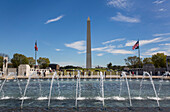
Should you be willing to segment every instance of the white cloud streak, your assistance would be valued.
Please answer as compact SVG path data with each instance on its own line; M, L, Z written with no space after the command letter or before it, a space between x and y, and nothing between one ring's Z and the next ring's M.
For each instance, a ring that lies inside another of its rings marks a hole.
M104 42L101 44L106 44L118 41L122 41L126 39L124 38L118 38L120 39L116 39Z
M160 44L158 45L166 46L170 46L170 43L166 43L164 44Z
M124 49L116 49L115 50L116 46L108 45L110 46L99 47L90 49L94 52L94 51L98 52L105 52L113 54L134 54L134 52L133 51L129 51ZM86 53L85 45L85 41L81 40L83 41L77 41L69 44L65 44L66 48L67 47L73 48L79 50L78 53L79 54ZM102 53L98 53L100 54Z
M65 44L66 47L75 48L73 49L81 50L85 50L85 41L81 40L83 41L77 41L69 44Z
M163 12L167 10L163 8L162 8L157 11Z
M161 41L166 41L170 40L170 37L167 38L159 37L157 38L156 38L148 40L140 40L139 43L140 46L147 44L154 43L163 42ZM124 45L126 46L133 46L136 42L137 41L131 40Z
M129 17L122 15L119 11L115 17L111 17L111 20L123 22L134 23L139 23L140 21L140 19L139 18Z
M56 49L56 51L61 51L61 49Z
M161 36L166 36L170 35L170 33L163 33L159 34L154 34L152 35L156 37Z
M57 21L63 18L65 16L63 15L62 15L58 17L53 19L48 20L45 24L46 24Z
M134 54L134 52L132 51L130 51L122 49L107 49L106 52L114 54Z
M161 4L165 2L167 0L157 0L152 3L156 4Z
M109 0L107 4L107 5L114 6L116 8L118 8L123 9L128 7L128 5L127 0Z
M103 53L99 53L99 54L96 55L98 56L103 56L104 54Z
M159 47L155 47L157 48L152 48L147 51L150 52L156 51L160 49Z

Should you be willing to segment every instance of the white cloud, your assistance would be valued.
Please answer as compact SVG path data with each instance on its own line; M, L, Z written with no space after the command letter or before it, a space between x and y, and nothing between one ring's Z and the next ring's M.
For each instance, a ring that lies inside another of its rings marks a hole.
M154 43L163 42L161 41L166 41L170 40L170 37L167 38L159 37L157 38L156 38L148 40L140 40L139 43L140 46L147 44ZM125 45L126 46L133 46L136 42L137 41L132 40L128 41Z
M162 12L167 10L163 8L162 8L158 10L158 11Z
M134 54L134 52L133 51L129 51L124 49L116 49L115 50L116 46L111 45L107 46L94 48L90 49L94 52L95 51L99 52L103 52L103 53L99 53L98 56L102 56L101 55L105 52L113 54ZM78 53L79 54L86 53L85 45L85 41L81 40L83 41L77 41L69 44L65 44L66 48L67 47L73 48L79 50Z
M147 51L149 52L156 51L160 49L159 47L155 47L157 48L152 48Z
M161 4L167 0L157 0L152 3L156 4Z
M87 52L86 51L79 51L78 54L82 54Z
M98 56L103 56L104 54L103 53L99 53L99 54L96 55Z
M169 55L170 53L170 52L164 51L157 51L155 52L146 52L142 54L145 55L149 56L159 53L164 53L165 55Z
M118 38L120 39L116 39L104 42L101 44L106 44L118 41L122 41L126 39L124 38Z
M77 41L70 44L65 44L66 47L75 48L73 49L81 50L85 50L85 41L81 40L83 41Z
M124 49L107 49L106 52L114 54L134 54L134 52L133 51L129 51Z
M159 34L154 34L152 35L156 37L159 36L166 36L170 35L170 33L163 33Z
M57 21L63 18L64 15L62 15L58 17L53 19L48 20L45 24L46 24Z
M125 47L121 44L117 46L117 48L121 48Z
M54 49L57 51L61 51L61 49Z
M104 47L92 48L92 51L104 51L107 47L108 49L107 45L106 47Z
M170 46L170 43L167 43L163 44L158 44L161 45L166 46Z
M107 4L115 7L116 8L121 8L119 9L127 8L129 6L127 2L127 0L109 0Z
M135 23L139 23L140 21L140 19L139 18L129 17L125 16L118 12L116 16L115 17L111 17L111 21L112 20L123 22Z

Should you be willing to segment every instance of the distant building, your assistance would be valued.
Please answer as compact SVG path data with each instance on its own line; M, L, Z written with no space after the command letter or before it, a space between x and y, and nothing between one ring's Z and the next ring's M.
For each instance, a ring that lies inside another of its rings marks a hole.
M152 64L144 64L143 67L143 71L152 72L152 74L155 74L155 66Z

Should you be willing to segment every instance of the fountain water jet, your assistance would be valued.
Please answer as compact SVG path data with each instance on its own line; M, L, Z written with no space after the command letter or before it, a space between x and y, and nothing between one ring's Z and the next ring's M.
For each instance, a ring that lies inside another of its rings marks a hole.
M56 75L57 76L57 80L58 90L59 94L58 92L58 99L61 93L60 89L59 78L57 74L57 72L55 72L52 77L51 83L49 96L48 101L48 109L50 107L50 103L52 91L54 79Z
M22 95L22 88L21 90L19 79L18 81L17 75L12 72L11 74L10 72L3 82L1 86L0 91L1 92L5 83L9 76L14 75L15 77L15 81L17 78L17 83L20 91L20 95ZM4 92L3 91L3 93L4 93Z
M35 74L38 79L38 81L40 89L40 95L42 98L41 89L41 85L39 79L39 78L36 71L34 72L30 75L29 74L29 78L28 78L26 86L24 92L22 99L21 97L22 101L21 104L21 108L23 108L24 99L27 99L25 97L26 93L30 80L33 74L34 75Z
M75 108L79 107L78 106L77 102L78 98L78 93L79 95L79 98L81 98L81 89L80 76L80 72L78 71L77 81L76 88L76 95ZM79 93L78 92L79 90Z
M145 74L147 74L149 77L154 91L156 98L158 107L160 107L160 106L157 93L155 87L155 86L152 79L151 75L147 72L144 72L143 75L142 81L140 83L140 87L139 98L141 96L141 92L144 76L145 78Z
M164 77L167 77L168 74L170 74L169 72L165 72L162 76L161 80L159 84L158 97L159 95L161 90L162 84Z
M103 74L104 73L100 72L100 85L102 98L103 108L105 106L104 95L104 87L103 78Z
M126 73L124 72L122 72L121 75L122 76L120 80L120 91L119 96L120 98L122 87L122 80L121 79L125 77L126 81L126 83L128 91L129 99L130 107L132 107L131 96L128 82Z

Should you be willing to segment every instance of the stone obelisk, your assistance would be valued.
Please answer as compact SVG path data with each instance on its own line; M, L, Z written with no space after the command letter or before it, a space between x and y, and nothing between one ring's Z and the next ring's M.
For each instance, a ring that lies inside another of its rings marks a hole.
M92 68L91 57L91 36L90 23L90 19L88 16L87 23L87 43L86 56L86 66L87 70L88 68Z

